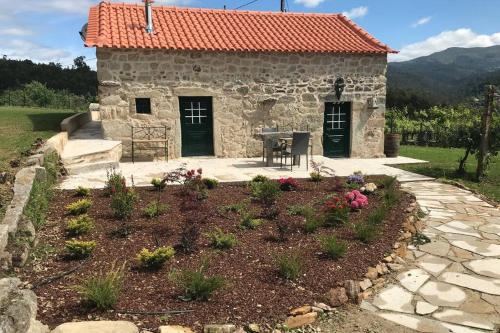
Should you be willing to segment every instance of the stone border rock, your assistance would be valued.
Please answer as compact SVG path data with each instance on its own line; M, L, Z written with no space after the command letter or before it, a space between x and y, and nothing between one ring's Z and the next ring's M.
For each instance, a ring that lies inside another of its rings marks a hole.
M46 169L38 164L35 166L29 167L21 169L15 176L14 190L14 194L10 204L7 208L5 215L0 226L0 267L5 270L9 269L11 267L13 254L8 252L8 245L10 240L15 238L17 233L22 223L25 226L22 228L32 233L34 232L34 228L31 222L26 220L24 217L24 210L29 201L30 196L34 181L37 180L45 180L46 176Z

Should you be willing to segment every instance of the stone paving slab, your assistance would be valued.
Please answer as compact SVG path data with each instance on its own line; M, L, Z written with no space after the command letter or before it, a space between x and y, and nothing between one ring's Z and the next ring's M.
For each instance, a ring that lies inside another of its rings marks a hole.
M409 246L410 254L404 259L413 258L407 262L405 270L401 270L396 278L396 283L374 294L374 306L376 299L379 304L381 298L387 300L387 294L395 298L404 294L394 291L405 290L404 300L398 299L398 306L382 305L376 313L381 317L420 332L450 332L459 333L492 332L500 322L500 210L481 200L468 191L449 185L436 182L413 182L403 184L402 187L415 194L423 212L429 214L423 219L427 228L424 232L432 242L417 247ZM402 303L405 311L401 311Z

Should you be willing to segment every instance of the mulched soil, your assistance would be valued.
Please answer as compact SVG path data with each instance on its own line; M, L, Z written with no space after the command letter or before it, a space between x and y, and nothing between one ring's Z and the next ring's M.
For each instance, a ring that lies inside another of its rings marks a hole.
M235 204L249 198L250 190L245 183L223 183L217 188L208 192L208 199L191 207L184 205L179 186L170 186L160 194L151 188L138 188L139 202L129 223L132 228L131 234L124 238L115 235L121 223L112 216L110 201L101 190L92 191L91 197L93 205L88 214L95 220L96 228L80 239L97 241L97 246L92 256L76 272L35 289L39 299L39 320L51 326L74 320L105 319L113 320L128 319L145 328L154 329L165 322L190 326L198 330L205 324L226 322L238 324L258 323L271 324L283 320L290 308L322 300L323 295L331 288L348 279L361 279L369 266L375 265L390 252L399 235L407 206L412 199L405 193L381 226L379 235L375 241L367 245L355 239L353 231L347 226L332 228L321 228L313 234L303 232L303 217L287 215L286 207L299 204L315 203L335 190L335 179L329 178L319 183L301 180L299 190L292 192L283 192L276 205L281 208L279 219L289 223L288 241L278 242L276 221L266 221L258 230L242 230L239 226L242 219L238 213L219 214L218 209L221 205ZM82 262L66 259L64 255L64 242L69 239L64 229L68 218L64 207L77 199L71 191L57 191L48 215L51 220L39 232L39 248L54 249L53 253L31 262L21 273L21 278L34 285L47 278L72 269ZM100 271L107 271L114 262L119 265L127 261L126 276L123 289L116 310L159 312L171 310L192 310L185 313L171 316L149 315L124 315L113 311L101 312L88 308L71 287ZM181 292L167 277L172 269L188 268L199 269L202 256L210 257L209 275L222 275L229 283L206 302L184 302L178 298ZM145 271L136 268L135 256L141 249L178 244L184 223L193 223L192 216L203 217L200 223L201 236L198 241L198 251L192 254L179 253L159 271ZM285 281L277 275L276 255L291 250L299 252L303 260L303 276L294 283ZM319 236L333 234L348 242L348 249L344 257L336 261L325 259L321 252ZM238 246L226 251L212 251L205 233L211 231L216 226L237 236ZM172 207L167 214L155 219L146 219L141 212L147 204L159 198ZM349 223L358 223L382 203L381 191L369 197L369 206L358 212L351 212ZM262 212L262 204L253 201L249 206L256 212ZM368 177L367 181L380 182L381 177Z

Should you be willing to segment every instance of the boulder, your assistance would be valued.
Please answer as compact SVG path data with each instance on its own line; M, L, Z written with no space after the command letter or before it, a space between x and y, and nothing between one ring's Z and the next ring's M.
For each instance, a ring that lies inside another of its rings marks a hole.
M236 330L236 326L231 324L226 324L222 325L206 325L205 324L203 333L234 333Z
M65 323L55 328L51 333L139 333L139 329L133 323L125 321L88 321L86 322L75 322Z
M159 333L194 333L190 328L181 326L173 325L169 325L165 326L160 326L159 329Z
M16 278L5 278L0 280L0 332L5 333L45 333L49 332L48 327L36 321L37 305L36 296L33 291L21 289L21 281Z
M326 297L328 300L329 304L333 307L337 307L342 305L348 302L349 299L346 292L346 289L342 287L336 287L338 288L334 288L330 289L326 295Z
M360 287L358 282L353 280L349 280L344 282L344 286L349 299L354 300L352 301L357 301L359 292L360 292Z
M295 316L305 314L311 312L311 306L307 305L291 310L290 313L290 315Z
M289 329L293 329L297 328L314 323L318 317L318 313L316 312L312 312L302 315L295 316L291 316L287 318L284 324Z
M371 280L373 280L377 279L379 272L378 274L377 268L373 267L369 267L367 273L366 272L365 277Z

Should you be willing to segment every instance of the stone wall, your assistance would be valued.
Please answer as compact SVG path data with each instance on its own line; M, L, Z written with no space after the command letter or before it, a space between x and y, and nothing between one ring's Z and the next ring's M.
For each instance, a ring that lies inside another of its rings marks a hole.
M275 125L304 129L308 125L313 134L314 154L323 154L322 142L324 102L337 101L334 92L334 82L338 76L344 77L347 85L341 100L352 102L351 147L351 157L383 157L383 147L387 56L383 55L331 54L278 54L256 53L186 52L161 50L127 50L98 48L97 53L101 120L105 137L124 141L124 151L129 152L130 125L159 124L169 127L171 142L171 157L179 157L181 153L181 134L178 96L213 96L214 138L215 155L221 157L245 157L261 155L262 143L254 137L261 127ZM135 98L151 97L152 115L135 114ZM378 109L369 108L367 101L373 97L379 105Z

